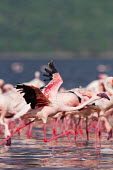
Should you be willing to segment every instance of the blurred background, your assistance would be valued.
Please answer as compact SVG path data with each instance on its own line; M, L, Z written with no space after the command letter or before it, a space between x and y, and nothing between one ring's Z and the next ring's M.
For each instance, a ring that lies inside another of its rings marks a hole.
M69 89L74 87L85 86L90 82L95 79L96 79L99 73L104 73L113 76L113 66L112 62L113 54L113 1L109 1L103 0L104 1L92 0L17 0L0 0L0 78L5 80L6 83L11 83L15 85L19 83L27 82L34 78L35 78L35 71L40 71L43 80L43 69L52 58L56 67L60 73L64 81L64 86Z
M106 57L113 58L113 0L106 1L106 0L101 1L95 0L17 0L0 0L0 58L10 57L17 58L42 58L72 58L79 57L84 58L89 57L97 57L106 58Z

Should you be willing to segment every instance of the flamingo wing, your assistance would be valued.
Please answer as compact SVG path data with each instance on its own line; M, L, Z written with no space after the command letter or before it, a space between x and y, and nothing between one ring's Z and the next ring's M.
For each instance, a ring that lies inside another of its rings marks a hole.
M24 94L23 96L27 103L28 104L30 103L31 108L34 109L36 105L37 106L40 107L49 105L50 103L50 102L41 91L40 89L34 86L27 85L23 84L18 84L16 87L16 89L21 89L19 91L21 92L19 93L24 93Z
M45 81L51 80L48 84L48 86L47 84L43 90L44 95L49 99L54 100L58 92L59 87L60 87L63 82L63 81L60 75L57 71L52 61L49 63L48 62L49 69L45 68L46 74L42 75L47 77L50 79L45 79Z

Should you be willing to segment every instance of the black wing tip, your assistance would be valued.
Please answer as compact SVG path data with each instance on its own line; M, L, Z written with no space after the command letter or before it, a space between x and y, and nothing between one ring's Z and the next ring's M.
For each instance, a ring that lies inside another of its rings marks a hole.
M39 88L41 89L39 90L42 90L46 87L44 86L43 86Z
M43 74L43 76L50 78L49 79L45 79L44 81L48 81L52 80L53 76L53 74L54 74L58 72L54 65L52 60L48 63L49 69L45 68L45 70L47 74Z
M34 109L35 109L36 103L36 95L34 89L31 89L33 88L28 85L22 84L17 84L16 87L16 89L21 89L19 91L21 92L19 93L24 93L23 97L25 100L28 105L30 103L31 108Z
M57 73L58 72L54 65L53 60L51 60L48 64L49 67L52 71L52 73Z
M54 66L53 61L52 59L48 64L49 67Z
M20 89L24 87L26 85L22 84L18 84L14 87L17 89Z

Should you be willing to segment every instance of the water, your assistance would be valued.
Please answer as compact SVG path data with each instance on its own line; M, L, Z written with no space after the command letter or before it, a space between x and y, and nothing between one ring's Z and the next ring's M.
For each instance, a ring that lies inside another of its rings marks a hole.
M75 87L84 86L85 86L97 77L98 73L97 67L99 64L108 66L107 71L107 72L111 77L113 74L113 62L112 60L102 59L104 60L90 59L82 59L84 60L79 59L73 60L75 59L71 60L54 60L55 65L60 73L64 81L63 85L62 86L68 89ZM11 83L15 85L18 83L22 83L28 81L29 81L34 78L34 73L36 70L40 71L40 67L43 65L47 65L47 63L51 60L13 60L15 59L11 60L0 60L0 78L3 78L6 82L7 83ZM11 67L13 63L20 63L23 67L23 72L16 72L12 71ZM41 74L41 79L43 79L42 75L44 74Z
M84 170L85 169L96 169L113 168L113 163L112 165L113 159L113 140L107 141L106 138L106 134L103 133L102 138L102 144L101 149L96 149L95 144L93 136L88 143L84 140L79 140L75 143L73 138L71 139L72 141L72 146L70 147L69 143L66 137L60 138L56 142L50 143L44 143L43 141L42 130L38 129L35 128L33 131L33 135L31 139L27 139L24 135L19 137L15 135L12 140L12 146L5 152L0 154L0 168L7 169L5 168L18 169L33 169L33 170L38 167L48 167L59 168L57 167L64 168L76 168ZM2 146L1 151L4 149Z
M71 147L68 140L65 136L60 138L55 141L47 143L43 143L43 136L42 125L37 124L33 130L32 138L28 139L25 132L23 132L27 130L25 129L21 133L21 137L15 134L12 139L12 146L7 148L4 144L0 148L0 169L23 169L34 170L38 168L43 169L53 169L57 168L62 169L74 169L78 170L109 169L107 168L113 169L113 139L107 140L107 134L105 133L102 134L101 144L101 148L97 148L95 142L95 136L92 132L90 135L90 140L88 143L85 138L85 135L78 137L76 142L71 135L71 140L72 144ZM54 61L64 81L62 86L68 89L81 86L86 86L90 82L95 79L98 73L97 66L102 64L107 66L106 72L109 76L113 75L113 60L99 60L91 59L83 60L77 59L75 60L56 60ZM34 71L39 70L41 65L46 65L50 60L0 60L0 66L1 69L0 74L0 78L4 79L6 83L10 83L14 84L29 81L34 78ZM11 68L12 63L19 62L23 67L23 72L14 72ZM3 140L4 136L1 135L1 141ZM51 136L48 132L48 139Z

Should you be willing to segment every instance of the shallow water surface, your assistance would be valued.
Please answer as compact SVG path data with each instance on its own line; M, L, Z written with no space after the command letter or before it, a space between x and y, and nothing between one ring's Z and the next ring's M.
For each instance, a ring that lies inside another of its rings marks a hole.
M15 134L12 139L12 146L10 147L4 146L6 145L1 146L0 151L0 168L4 169L8 168L15 169L32 169L45 167L60 168L68 168L89 169L96 169L113 168L113 141L111 138L108 142L107 140L107 134L105 133L102 134L101 145L100 147L100 144L95 142L95 137L94 133L90 134L90 140L91 141L87 142L84 136L79 136L76 141L76 143L73 137L71 137L71 144L69 141L65 136L53 141L48 143L44 143L43 140L43 132L41 128L34 128L32 138L28 139L25 134L21 134L21 137L16 134ZM48 134L48 138L50 138L51 134Z

